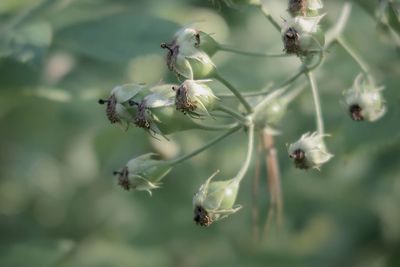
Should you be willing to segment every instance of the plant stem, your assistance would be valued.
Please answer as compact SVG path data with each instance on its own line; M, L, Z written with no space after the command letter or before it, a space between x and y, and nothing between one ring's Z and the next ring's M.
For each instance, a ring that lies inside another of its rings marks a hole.
M252 207L251 211L252 217L252 239L255 246L259 243L260 232L259 221L259 212L260 214L259 205L259 189L261 170L261 160L260 160L262 153L262 149L261 142L259 142L257 151L258 157L256 158L255 167L255 172L252 183L251 196L252 194Z
M270 206L268 214L272 216L276 213L276 221L279 228L281 228L283 223L283 203L281 185L281 181L279 167L277 152L274 143L274 137L265 130L262 133L262 141L264 149L266 153L266 157L265 157L267 169L268 176L267 177L267 182L268 186L267 190L270 194ZM264 228L266 233L268 232L269 224L271 218L267 218L267 220Z
M243 165L234 179L240 182L244 177L249 168L251 161L252 156L254 147L254 124L250 124L248 128L248 149L246 158Z
M319 95L317 85L313 76L312 72L309 71L305 73L305 74L309 81L311 87L316 114L316 118L317 132L322 135L324 134L324 127L322 113Z
M230 52L242 55L260 57L288 57L293 56L292 54L280 53L264 53L252 52L244 51L234 48L223 45L219 45L219 50L227 52Z
M216 109L224 112L230 115L237 120L244 124L246 124L248 123L248 119L241 114L234 110L229 107L222 104L219 104L216 108Z
M281 27L278 22L274 19L267 8L261 5L260 8L261 10L269 21L277 31L281 32Z
M348 53L359 66L364 73L364 74L369 75L370 71L368 66L358 53L354 50L342 36L338 36L336 39L336 42Z
M277 90L276 90L271 93L264 98L262 100L260 103L258 103L254 110L254 113L251 115L254 119L258 114L258 113L263 111L268 104L273 100L282 95L285 90L283 89L279 89Z
M250 113L252 112L252 108L248 102L247 101L235 87L222 77L221 76L220 74L216 73L214 78L215 78L218 80L228 88L236 97L243 105L248 113Z
M218 125L204 124L200 122L193 122L198 126L198 130L199 129L211 131L218 131L231 129L237 127L238 125L239 124L235 123L224 125Z
M343 6L342 10L341 11L340 16L337 21L335 25L326 33L326 42L325 47L329 47L331 43L335 41L337 37L341 35L347 23L349 17L351 13L352 5L348 2L346 2Z
M201 147L195 150L190 153L174 159L170 160L167 161L166 164L171 165L175 165L180 163L195 156L200 153L217 143L225 138L230 135L242 128L241 126L237 126L229 130L225 133L213 139L208 143Z

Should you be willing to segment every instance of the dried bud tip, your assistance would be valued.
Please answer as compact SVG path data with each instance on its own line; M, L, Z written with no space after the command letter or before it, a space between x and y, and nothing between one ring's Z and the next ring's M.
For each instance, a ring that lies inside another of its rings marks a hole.
M102 105L108 102L108 100L99 99L98 102L101 106Z
M207 227L211 225L213 221L212 220L208 214L208 213L204 208L200 206L196 206L194 212L194 220L198 226L199 225L202 226Z
M364 117L362 115L362 109L359 105L355 104L350 106L349 110L351 118L355 121L363 121L364 119Z
M170 46L165 43L161 43L160 47L163 49L167 49L171 52L173 52L173 50Z

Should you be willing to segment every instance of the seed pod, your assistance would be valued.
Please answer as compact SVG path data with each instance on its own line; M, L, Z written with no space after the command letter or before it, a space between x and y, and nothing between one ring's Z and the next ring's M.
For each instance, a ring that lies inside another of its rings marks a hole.
M147 191L151 196L151 190L154 189L159 188L161 179L165 177L169 172L172 168L166 161L160 160L158 155L151 153L149 153L130 160L121 170L114 172L114 175L118 175L118 184L127 191L131 189L141 191Z
M209 226L215 221L222 219L238 211L242 207L238 205L234 205L236 200L237 194L239 187L239 181L235 179L221 181L211 182L211 180L218 172L209 177L206 181L200 188L193 198L194 214L194 221L201 226Z
M216 68L210 57L218 50L219 45L210 35L192 28L183 28L176 33L172 42L167 44L168 43L162 43L160 47L168 50L166 61L169 69L179 75L189 79L211 77Z
M377 87L371 79L362 74L359 74L354 81L353 86L349 89L344 92L344 100L348 111L351 118L355 121L362 121L364 120L372 122L377 120L381 118L386 112L386 106L385 101L381 93L384 88L382 87Z
M328 152L324 143L323 138L328 135L322 135L315 132L311 134L307 133L302 135L300 139L294 143L289 145L288 150L289 157L294 160L295 167L301 169L305 169L314 168L319 170L321 165L325 163L331 159L334 156Z

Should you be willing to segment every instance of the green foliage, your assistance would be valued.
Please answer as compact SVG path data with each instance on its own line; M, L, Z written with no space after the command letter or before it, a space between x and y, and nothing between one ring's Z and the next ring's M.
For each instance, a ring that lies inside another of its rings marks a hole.
M221 43L251 51L282 51L281 37L257 8L239 5L232 7L213 5L213 1L159 0L138 1L122 0L47 1L21 0L1 0L0 8L0 266L8 267L31 266L80 266L84 267L121 266L311 266L381 266L396 267L400 265L400 179L400 125L399 56L391 39L382 38L376 30L375 11L379 1L352 1L371 9L370 15L355 5L349 23L344 32L349 42L368 62L379 86L386 86L383 92L388 110L383 118L373 123L353 122L341 102L343 90L350 88L360 69L339 46L333 45L327 52L323 68L315 74L319 86L327 131L332 135L326 140L328 149L336 156L319 171L304 171L296 170L287 155L287 144L314 126L311 93L307 86L297 100L288 104L281 122L273 126L281 132L275 143L279 157L285 208L285 227L280 233L275 226L263 234L264 242L257 245L252 244L251 195L252 171L244 178L237 199L243 208L227 219L206 229L198 228L193 221L192 197L212 170L220 169L222 177L234 177L244 160L246 151L245 133L241 131L224 140L216 146L170 172L164 179L162 189L155 189L151 198L146 193L122 191L112 173L130 159L152 151L167 158L191 152L215 137L214 133L194 130L176 135L169 141L158 141L132 126L126 131L108 124L103 108L97 104L98 98L107 96L114 85L135 82L176 82L175 76L167 71L160 43L168 41L179 27L203 19L199 27ZM222 75L243 92L259 90L272 82L278 83L293 74L299 65L295 58L252 58L223 53L216 55L215 62ZM260 201L260 221L266 220L269 203L265 165L261 162ZM334 25L343 1L326 1L327 21ZM272 15L287 17L285 1L270 1ZM395 1L386 9L390 25L399 34ZM225 93L223 86L213 82L216 93ZM16 17L20 18L18 24L10 24Z

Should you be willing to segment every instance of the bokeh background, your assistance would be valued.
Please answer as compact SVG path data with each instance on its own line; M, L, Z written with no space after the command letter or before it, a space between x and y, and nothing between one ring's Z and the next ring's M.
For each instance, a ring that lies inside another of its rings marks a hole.
M152 84L177 81L164 64L165 52L159 48L160 42L169 41L179 27L195 22L200 29L211 33L221 43L251 51L270 52L283 51L280 36L257 8L244 6L229 7L203 0L44 0L0 0L0 267L49 266L102 267L115 266L156 267L163 266L186 267L209 266L344 266L361 267L400 266L400 61L395 42L377 26L372 9L378 1L360 1L365 7L354 6L345 34L349 41L369 63L378 81L386 87L385 94L389 112L376 123L356 123L350 120L341 102L342 91L350 86L359 71L357 66L340 47L332 46L323 65L317 72L326 127L331 136L327 141L334 158L320 171L302 171L295 169L287 157L285 144L294 141L303 133L314 129L313 106L308 88L290 106L278 128L283 133L275 139L279 155L285 206L285 226L279 233L273 226L257 245L252 240L251 203L251 183L254 167L248 174L241 187L238 201L244 208L234 215L207 228L197 227L192 220L192 196L205 179L217 169L221 169L220 178L228 178L236 173L245 156L246 138L243 132L237 133L200 155L178 166L165 178L163 186L150 197L146 192L126 192L119 187L111 172L125 164L129 159L151 151L170 157L192 151L217 134L191 131L170 136L171 142L159 142L133 126L127 131L110 125L105 117L104 108L96 103L99 97L106 97L113 86L135 81ZM224 77L243 91L260 89L272 81L280 81L295 71L300 63L294 58L271 59L251 58L220 52L213 58ZM262 166L261 183L259 187L261 220L265 220L268 207L265 166ZM339 15L342 1L325 1L325 26L332 24ZM274 17L288 18L285 1L268 1ZM226 91L219 83L212 83L215 91Z

